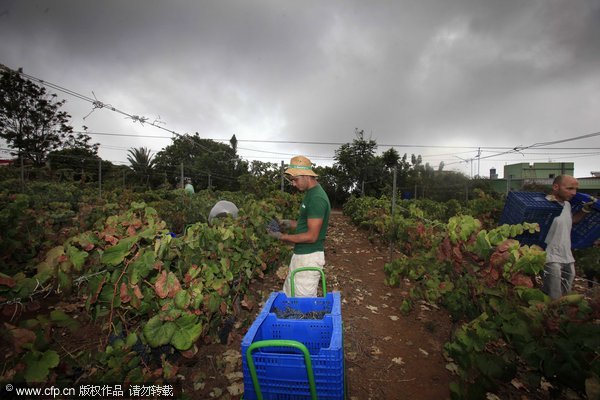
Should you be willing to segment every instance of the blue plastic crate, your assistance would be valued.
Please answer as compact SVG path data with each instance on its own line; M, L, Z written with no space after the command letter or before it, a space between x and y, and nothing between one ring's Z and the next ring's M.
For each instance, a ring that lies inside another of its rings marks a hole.
M507 197L503 212L499 222L500 225L505 224L519 224L525 222L538 223L540 227L540 232L533 234L526 233L515 238L523 244L531 245L535 244L545 248L546 245L544 241L554 218L562 213L562 208L558 203L549 201L545 198L546 194L535 192L510 192ZM579 224L573 224L571 241L573 248L581 248L590 247L600 236L600 208L598 211L594 211L588 215ZM586 200L589 199L582 194L577 194L571 202L574 212L578 211ZM594 207L598 206L597 202Z
M341 305L340 292L329 292L323 297L289 297L283 292L272 292L265 304L261 312L270 313L275 313L276 308L282 311L289 307L302 313L315 312L325 312L326 314L341 315Z
M594 246L593 245L596 240L600 239L600 202L596 201L592 206L593 210L588 214L577 224L573 225L571 237L572 245L573 249L580 249ZM574 213L580 210L585 202L589 201L589 195L588 199L581 202L572 201Z
M592 208L596 210L596 211L600 211L600 201L599 201L590 195L583 193L579 192L575 194L575 195L570 201L572 205L574 208L579 206L579 207L586 203L593 201L594 201Z
M500 225L505 224L514 225L526 222L533 223L538 223L540 227L540 232L532 234L526 233L515 238L523 244L531 245L535 244L545 248L544 240L555 217L561 214L562 208L559 204L549 201L545 198L546 194L534 192L509 192L505 204L499 223Z
M344 399L344 364L342 330L342 315L326 314L323 319L314 320L292 319L278 319L273 313L261 312L242 340L242 352L244 383L244 399L257 399L246 357L246 350L254 343L267 340L294 340L306 346L311 358L316 390L318 399ZM258 381L264 399L310 399L310 387L304 357L300 351L289 347L265 347L255 350L252 354Z

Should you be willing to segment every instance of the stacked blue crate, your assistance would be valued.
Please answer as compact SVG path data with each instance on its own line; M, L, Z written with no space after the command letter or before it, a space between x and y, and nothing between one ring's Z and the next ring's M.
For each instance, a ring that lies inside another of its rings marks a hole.
M310 298L287 297L282 291L271 294L260 313L242 340L242 353L244 381L244 399L257 399L246 355L250 346L260 342L276 340L289 340L298 342L305 346L310 356L317 399L344 399L344 362L340 292L327 293L326 297ZM310 387L305 360L301 351L291 347L270 346L258 348L252 352L252 358L260 390L264 399L311 399ZM284 319L277 316L275 310L284 310L289 308L304 314L312 312L325 312L323 319Z
M545 193L531 192L510 192L507 197L503 212L500 219L499 224L519 224L525 222L538 223L540 227L540 232L532 234L526 233L515 238L523 244L531 245L535 244L545 248L545 238L555 217L561 214L562 208L557 202L547 201ZM572 225L572 247L578 249L592 246L595 240L600 237L600 207L597 201L593 206L595 210L587 215L580 223ZM587 195L579 193L570 201L574 212L579 211L584 204L592 199Z
M516 237L522 244L531 245L535 244L545 248L544 240L554 218L560 214L562 208L559 204L547 200L544 193L528 192L509 192L505 204L499 223L500 225L507 224L511 225L520 224L525 222L534 223L538 223L540 227L540 232L532 234L528 233Z
M591 208L591 212L587 214L581 222L573 225L571 239L573 248L578 249L592 247L597 240L600 239L600 202L588 195L583 193L577 193L571 201L575 213L580 210L584 204L593 201Z

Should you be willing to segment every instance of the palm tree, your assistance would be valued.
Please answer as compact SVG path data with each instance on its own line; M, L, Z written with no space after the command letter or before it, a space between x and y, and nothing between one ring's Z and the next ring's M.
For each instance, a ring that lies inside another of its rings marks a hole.
M144 147L134 148L129 150L127 158L130 163L131 167L142 183L148 184L154 168L154 163L153 156L150 151L150 150Z

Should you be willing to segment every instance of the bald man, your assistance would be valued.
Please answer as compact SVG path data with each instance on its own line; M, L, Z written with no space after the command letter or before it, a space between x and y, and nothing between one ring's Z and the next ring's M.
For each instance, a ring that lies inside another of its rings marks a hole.
M571 229L573 223L578 223L585 215L585 211L580 211L573 216L570 201L576 193L578 188L578 181L573 176L561 175L554 179L552 187L552 194L545 197L551 201L555 201L563 207L561 214L554 219L545 239L546 247L546 260L543 275L543 291L553 299L557 299L566 294L570 291L575 277L574 258L571 249Z

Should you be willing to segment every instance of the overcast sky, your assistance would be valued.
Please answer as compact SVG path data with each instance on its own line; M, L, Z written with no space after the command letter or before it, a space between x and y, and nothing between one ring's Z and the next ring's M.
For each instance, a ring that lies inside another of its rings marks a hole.
M306 154L318 165L331 165L336 148L354 139L357 128L379 144L379 153L393 145L400 154L419 154L436 169L442 160L446 169L487 176L494 166L502 178L504 165L519 162L575 162L575 175L583 178L600 169L600 135L501 155L512 148L568 139L600 132L600 0L472 0L320 1L300 0L178 1L0 0L0 63L79 94L129 114L145 118L144 124L107 108L93 108L92 102L50 89L68 102L64 109L72 115L71 123L77 131L85 124L94 141L101 143L100 157L113 162L125 162L128 148L145 146L156 152L171 143L169 130L182 134L198 132L201 137L228 140L235 133L242 158L281 163L295 154ZM155 140L134 135L164 137Z

